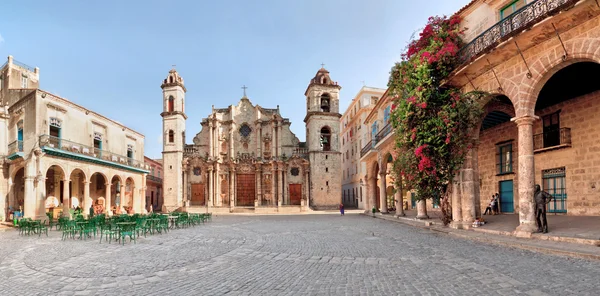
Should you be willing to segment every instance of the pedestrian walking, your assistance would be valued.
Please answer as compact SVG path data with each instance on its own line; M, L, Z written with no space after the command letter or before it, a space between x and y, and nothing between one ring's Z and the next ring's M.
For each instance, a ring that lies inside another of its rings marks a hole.
M375 214L377 210L375 206L373 206L372 209L372 217L375 218Z
M342 202L339 206L339 209L342 216L344 215L344 206Z

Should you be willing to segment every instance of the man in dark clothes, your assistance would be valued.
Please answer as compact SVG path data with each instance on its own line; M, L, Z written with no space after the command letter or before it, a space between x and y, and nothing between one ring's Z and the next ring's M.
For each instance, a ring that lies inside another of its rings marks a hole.
M540 185L536 184L535 187L534 199L535 205L536 223L538 228L538 232L542 232L546 233L548 232L548 228L546 216L546 204L550 202L552 198L550 194L544 191L541 191ZM541 222L540 220L541 217Z

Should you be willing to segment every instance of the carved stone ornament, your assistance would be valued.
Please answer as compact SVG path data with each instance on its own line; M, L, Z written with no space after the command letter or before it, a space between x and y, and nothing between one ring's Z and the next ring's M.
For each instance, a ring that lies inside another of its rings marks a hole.
M299 168L297 167L292 167L291 170L291 175L294 176L298 176L299 174Z
M240 173L249 173L253 171L253 166L250 164L241 164L238 168L238 169Z

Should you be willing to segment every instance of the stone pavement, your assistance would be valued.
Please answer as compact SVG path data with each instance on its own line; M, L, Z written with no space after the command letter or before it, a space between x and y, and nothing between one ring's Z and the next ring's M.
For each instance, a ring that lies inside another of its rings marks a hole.
M204 225L139 239L137 244L99 244L97 239L85 241L71 240L61 241L59 232L51 231L50 237L20 237L17 231L0 232L0 292L5 295L153 295L429 295L597 295L599 285L600 261L559 257L458 238L445 234L357 214L342 216L331 214L327 215L261 216L221 216Z

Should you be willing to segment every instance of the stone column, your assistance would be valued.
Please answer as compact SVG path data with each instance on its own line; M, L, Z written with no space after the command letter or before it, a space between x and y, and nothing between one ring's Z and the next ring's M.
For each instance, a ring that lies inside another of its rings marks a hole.
M460 190L461 186L461 172L459 171L453 180L452 187L452 199L451 203L452 207L452 216L453 220L451 226L458 229L462 228L462 208L461 197L462 195Z
M36 201L37 201L34 184L35 178L34 176L25 176L24 179L24 207L23 212L25 218L30 218L35 219L37 208Z
M63 216L66 217L70 217L70 213L69 211L71 207L70 206L69 184L70 180L64 179L63 182Z
M534 203L533 197L535 182L535 172L533 146L533 131L532 126L537 117L531 116L523 116L512 120L516 122L518 129L518 184L519 206L519 217L520 225L516 228L517 236L527 236L536 231L537 227L535 222Z
M472 149L472 159L473 181L474 197L475 213L475 217L479 219L482 215L481 211L480 190L480 177L478 167L478 144L475 144Z
M214 206L218 206L220 202L220 197L221 191L220 186L221 188L220 179L221 181L220 174L220 164L216 162L215 166L216 166L214 173L214 183L213 181L214 194L213 201L211 205Z
M126 198L125 190L126 188L126 184L125 186L126 180L123 182L121 182L120 191L120 202L118 207L121 208L124 206L124 202Z
M272 126L271 143L271 152L272 157L276 157L276 133L277 123L274 119L272 122Z
M207 180L208 186L208 196L206 200L206 204L208 205L212 205L214 190L213 186L214 180L214 174L213 169L212 167L208 167L208 172L207 176L208 176Z
M380 173L380 208L381 206L380 212L382 213L386 213L388 212L387 208L387 201L386 182L386 174L387 173L384 172Z
M105 194L104 199L105 197L105 202L103 212L104 213L108 215L112 215L112 212L110 212L111 208L112 196L111 192L112 188L112 184L107 182L106 184L105 182ZM91 182L84 182L84 196L89 196L90 192L90 188Z
M79 201L79 205L82 209L82 213L84 217L87 217L88 213L89 205L88 201L80 194L79 185L79 178L77 175L70 178L72 185L71 196L72 194L71 199L73 199L73 197L77 197Z
M466 154L466 156L462 171L462 180L461 184L462 200L462 220L466 227L473 222L476 217L475 204L475 191L474 187L475 185L473 180L474 178L472 166L473 152L471 148Z
M213 138L214 134L213 125L212 119L210 118L208 119L209 133L209 157L213 157L214 148L214 144L215 142Z
M369 179L368 184L370 184L367 189L370 201L369 204L369 208L367 209L368 213L371 213L373 207L377 208L379 206L376 201L377 191L378 190L376 173L374 173L370 180Z
M256 190L255 207L258 207L260 203L261 199L261 194L262 184L261 175L262 177L260 165L257 165L256 168L255 173L256 177Z
M262 131L262 122L259 118L256 123L256 128L255 126L256 132L256 150L257 156L262 158L263 157L262 152L262 143L261 139Z
M403 205L404 201L403 200L403 187L401 181L399 186L396 189L395 197L396 203L396 215L394 216L398 217L405 216Z
M277 191L276 181L278 180L277 177L277 168L276 164L272 164L271 184L272 189L271 192L271 203L276 206L278 205L277 198Z
M45 202L46 194L46 178L40 175L38 175L37 180L37 202L36 200L37 209L36 218L38 219L45 220L46 218Z
M427 213L426 200L419 200L417 203L417 219L429 219L429 217Z
M283 153L282 148L282 138L283 122L281 121L280 120L278 124L277 143L277 149L278 157L281 157Z
M282 204L283 202L283 180L282 175L283 171L280 163L278 166L277 172L278 179L277 183L278 199L278 204L279 208Z
M310 172L308 166L303 166L305 174L303 183L305 188L303 189L302 200L301 204L302 208L309 207L310 203L309 202L309 192L310 188L309 177Z
M188 189L188 179L189 169L187 165L184 165L183 168L183 201L185 205L189 204Z

